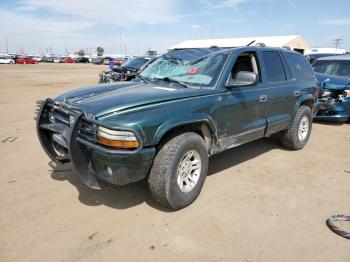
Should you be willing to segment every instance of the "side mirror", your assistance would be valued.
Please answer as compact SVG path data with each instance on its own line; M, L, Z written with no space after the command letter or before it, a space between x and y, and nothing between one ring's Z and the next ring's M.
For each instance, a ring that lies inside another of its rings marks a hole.
M249 71L239 71L233 79L230 78L227 82L226 87L232 88L237 87L250 86L254 85L258 83L258 78L257 74L254 73Z

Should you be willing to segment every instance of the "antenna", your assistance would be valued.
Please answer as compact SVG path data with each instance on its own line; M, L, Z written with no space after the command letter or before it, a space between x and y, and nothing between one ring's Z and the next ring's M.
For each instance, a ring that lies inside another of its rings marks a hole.
M252 41L245 46L249 46L255 42L257 41L255 40Z

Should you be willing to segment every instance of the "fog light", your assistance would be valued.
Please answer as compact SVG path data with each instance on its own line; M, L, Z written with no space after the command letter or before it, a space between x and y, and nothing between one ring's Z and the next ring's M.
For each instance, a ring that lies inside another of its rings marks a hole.
M112 176L113 175L113 171L111 167L107 166L106 169L108 176Z

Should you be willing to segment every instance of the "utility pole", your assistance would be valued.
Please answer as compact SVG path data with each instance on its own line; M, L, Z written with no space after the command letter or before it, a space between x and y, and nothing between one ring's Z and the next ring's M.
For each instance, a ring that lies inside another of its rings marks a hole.
M119 39L120 37L119 42L120 42L119 46L120 48L119 49L119 53L122 54L122 29L120 26L120 30Z
M334 39L333 41L336 49L338 49L338 48L342 43L343 39L337 38L338 39Z
M137 54L139 57L140 53L139 55L140 49L140 38L138 35L137 42Z
M6 34L5 37L5 42L6 50L6 54L10 53L9 52L8 47L8 42Z
M214 38L215 29L213 27L211 30L211 39L215 39Z

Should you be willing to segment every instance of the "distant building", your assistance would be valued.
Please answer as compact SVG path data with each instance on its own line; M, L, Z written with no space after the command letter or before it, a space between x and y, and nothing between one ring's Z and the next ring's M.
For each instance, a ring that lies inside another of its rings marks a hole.
M346 53L346 49L338 48L312 48L308 50L306 50L305 54L344 54Z
M310 48L309 44L299 35L289 35L287 36L278 36L256 37L234 38L211 39L197 40L190 40L182 42L169 48L168 51L173 50L195 48L208 48L214 46L225 48L232 48L236 47L245 46L249 44L254 45L259 44L263 44L270 47L288 47L300 53L304 54L305 50L309 50Z

